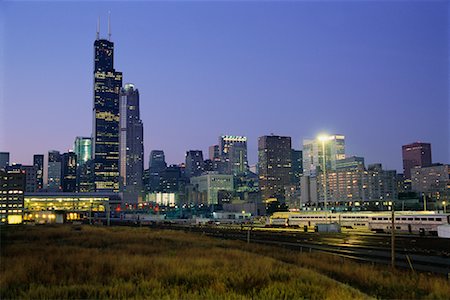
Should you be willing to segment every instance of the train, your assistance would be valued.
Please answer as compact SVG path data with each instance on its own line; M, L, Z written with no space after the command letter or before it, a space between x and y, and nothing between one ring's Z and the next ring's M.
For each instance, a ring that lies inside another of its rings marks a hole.
M272 215L266 225L270 227L299 227L301 228L315 226L326 223L338 223L342 228L355 229L360 229L378 232L390 233L392 229L392 219L391 212L351 212L335 213L323 212L277 212ZM426 235L438 235L438 226L446 225L450 225L450 214L446 214L429 211L418 212L406 211L395 212L395 220L394 224L396 232Z

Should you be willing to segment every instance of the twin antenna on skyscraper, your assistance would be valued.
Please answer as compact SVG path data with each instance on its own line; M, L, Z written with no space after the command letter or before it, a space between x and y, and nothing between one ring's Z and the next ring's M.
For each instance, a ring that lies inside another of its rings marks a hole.
M108 39L110 42L111 38L111 25L110 18L111 14L109 10L108 15ZM97 40L100 39L100 17L98 17L97 27L96 38Z

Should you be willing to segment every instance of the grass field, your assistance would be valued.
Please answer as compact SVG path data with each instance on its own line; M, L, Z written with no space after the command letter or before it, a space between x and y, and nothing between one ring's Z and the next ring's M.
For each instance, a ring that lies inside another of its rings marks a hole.
M128 298L165 299L364 299L372 297L415 299L419 298L448 299L450 287L448 280L427 275L402 272L391 273L384 268L359 264L326 255L300 253L279 248L247 244L237 241L224 241L193 234L166 230L153 230L148 228L69 226L20 226L1 228L0 299L83 299L106 298L122 299Z

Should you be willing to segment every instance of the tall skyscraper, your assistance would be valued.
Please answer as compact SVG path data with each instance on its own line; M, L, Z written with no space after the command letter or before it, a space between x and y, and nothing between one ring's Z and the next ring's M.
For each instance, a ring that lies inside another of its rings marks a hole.
M89 137L85 137L77 136L74 142L74 153L76 154L77 160L77 167L80 167L84 165L87 161L91 159L92 143L92 139Z
M99 31L97 28L97 38L94 44L94 92L92 148L92 154L94 162L94 177L95 189L98 191L119 191L119 105L120 100L119 97L122 84L122 73L115 70L113 65L114 51L114 43L109 40L99 38Z
M8 166L10 165L10 153L8 152L0 152L0 169L4 169Z
M336 170L336 163L337 161L345 158L345 136L336 134L332 135L326 136L326 140L322 141L318 138L313 140L303 140L303 174L307 176L316 175L318 170L323 169L323 144L325 147L325 152L326 170Z
M124 199L125 203L137 203L143 189L143 161L144 157L143 138L143 124L140 118L139 99L139 92L133 84L126 84L121 91L120 120L120 153L119 157L120 167L120 174L123 187Z
M247 150L247 138L242 136L231 136L226 135L219 137L219 153L222 161L225 162L226 169L226 173L233 175L241 174L248 171Z
M291 158L292 166L291 183L299 187L300 185L300 179L303 173L303 168L302 151L293 149L291 151L292 156Z
M432 162L431 153L431 143L426 143L416 142L411 144L403 145L402 148L403 167L404 177L407 179L411 179L411 169L415 167L426 167L431 166Z
M53 150L48 152L48 163L47 182L48 190L54 192L61 191L61 189L62 159L59 151Z
M284 200L286 187L290 185L292 168L291 163L291 137L279 136L272 135L270 136L263 136L258 138L258 154L259 176L259 184L261 192L262 200L266 200L270 198L276 198L280 200Z
M35 154L33 157L33 165L35 166L36 170L36 177L37 191L39 191L43 189L44 185L43 186L44 170L44 155L42 154Z
M72 193L77 191L77 155L73 152L69 152L63 154L61 158L61 186L63 192L72 192Z
M151 173L158 173L166 169L167 165L165 159L165 155L163 150L152 150L150 154L149 164L149 168Z
M212 161L216 161L220 160L220 156L219 145L213 145L209 147L209 159Z
M189 177L199 176L203 173L204 169L204 164L203 155L201 150L191 150L186 152L185 162L186 162L185 172L187 177L191 178Z

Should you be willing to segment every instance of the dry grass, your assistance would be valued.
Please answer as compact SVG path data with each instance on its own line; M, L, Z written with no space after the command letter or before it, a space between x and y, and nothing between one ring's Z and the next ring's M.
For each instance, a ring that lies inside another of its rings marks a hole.
M186 233L169 231L158 231L145 228L102 228L85 226L76 228L68 226L42 227L1 227L2 234L0 278L0 299L38 299L47 298L54 299L135 298L158 299L302 299L349 299L368 298L357 290L315 272L280 260L265 253L269 248L257 248L261 251L251 251L241 242L221 241Z

